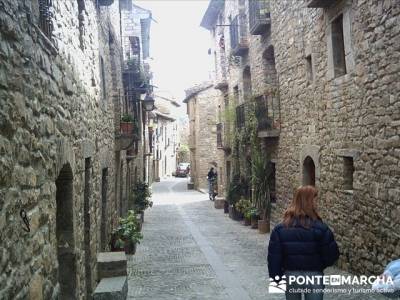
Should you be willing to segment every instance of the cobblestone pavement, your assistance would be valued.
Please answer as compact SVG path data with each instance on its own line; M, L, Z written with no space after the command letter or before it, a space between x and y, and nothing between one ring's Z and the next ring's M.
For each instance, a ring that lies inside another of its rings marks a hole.
M154 206L146 212L143 230L144 238L142 242L138 247L136 255L129 257L128 271L129 299L235 299L239 300L256 299L284 299L284 295L268 294L266 254L268 235L263 235L230 219L222 211L213 208L213 203L207 200L207 195L194 191L186 190L186 179L170 179L153 185L153 196ZM369 300L386 299L377 295L356 294L352 295L336 294L326 294L324 299L365 299ZM330 268L326 273L335 274L343 274L338 269Z

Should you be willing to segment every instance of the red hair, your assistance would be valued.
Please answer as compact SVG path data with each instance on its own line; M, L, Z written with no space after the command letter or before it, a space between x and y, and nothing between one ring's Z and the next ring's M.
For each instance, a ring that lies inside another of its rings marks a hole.
M284 213L283 222L286 227L292 226L295 221L299 221L303 227L309 227L310 219L314 221L317 220L321 220L316 207L315 199L318 195L318 192L314 186L308 185L299 187L296 191L294 197L289 206Z

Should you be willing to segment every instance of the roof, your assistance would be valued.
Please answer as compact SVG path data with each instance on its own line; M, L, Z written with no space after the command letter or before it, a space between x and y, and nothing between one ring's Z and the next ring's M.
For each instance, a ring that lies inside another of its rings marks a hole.
M177 107L178 107L182 106L174 100L172 99L170 99L166 97L158 95L154 95L157 97L161 99L165 100L169 102L173 105Z
M213 86L213 84L209 82L203 82L203 83L196 85L186 90L185 91L186 97L184 98L183 103L187 103L189 100L189 99L193 97L199 93Z
M224 5L225 0L211 0L205 13L202 19L200 26L201 26L209 30L211 30L214 26L217 20L219 12L220 12Z
M154 111L155 115L157 115L159 117L172 121L172 122L175 121L175 118L169 116L158 111Z

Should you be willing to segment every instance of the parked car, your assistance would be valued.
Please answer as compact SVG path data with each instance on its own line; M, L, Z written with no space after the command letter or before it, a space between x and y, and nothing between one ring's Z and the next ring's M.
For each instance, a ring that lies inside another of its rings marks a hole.
M189 175L190 168L190 164L188 163L180 163L177 168L175 174L176 177L187 177L188 173Z

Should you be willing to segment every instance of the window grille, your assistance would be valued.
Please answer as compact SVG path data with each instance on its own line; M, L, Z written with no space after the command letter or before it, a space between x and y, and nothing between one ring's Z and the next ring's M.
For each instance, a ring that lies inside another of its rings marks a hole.
M52 0L39 0L39 26L42 31L47 37L51 39L53 28L52 19L53 15L51 10L52 4Z

